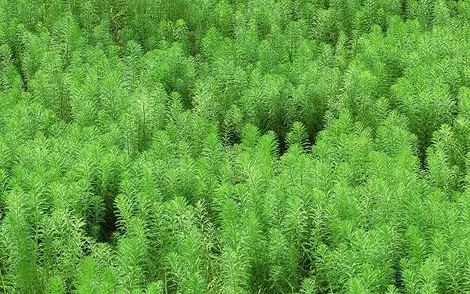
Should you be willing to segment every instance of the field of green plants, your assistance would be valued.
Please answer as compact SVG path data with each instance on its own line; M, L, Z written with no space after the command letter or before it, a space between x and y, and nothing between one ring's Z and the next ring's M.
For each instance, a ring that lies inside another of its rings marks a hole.
M0 293L153 293L157 294L332 293L470 293L470 1L425 0L0 0Z

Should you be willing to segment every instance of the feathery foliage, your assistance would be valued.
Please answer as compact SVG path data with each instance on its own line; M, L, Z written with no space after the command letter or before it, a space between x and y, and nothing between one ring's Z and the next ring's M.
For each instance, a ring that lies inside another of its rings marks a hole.
M0 0L0 293L300 293L470 293L470 59L470 1L377 0L172 0L81 0Z

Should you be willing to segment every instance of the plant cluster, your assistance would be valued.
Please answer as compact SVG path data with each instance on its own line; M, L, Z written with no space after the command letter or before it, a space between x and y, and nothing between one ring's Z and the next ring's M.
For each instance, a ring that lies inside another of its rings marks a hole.
M470 1L435 0L64 0L0 0L0 293L222 293L232 294L255 293L470 293L470 179Z

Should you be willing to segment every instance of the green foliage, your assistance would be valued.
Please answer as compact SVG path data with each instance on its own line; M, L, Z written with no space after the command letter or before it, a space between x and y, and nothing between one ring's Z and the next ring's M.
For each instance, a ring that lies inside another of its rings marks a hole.
M470 49L470 6L468 1L366 0L213 0L189 1L109 0L57 1L0 0L0 293L292 293L470 293L470 190Z

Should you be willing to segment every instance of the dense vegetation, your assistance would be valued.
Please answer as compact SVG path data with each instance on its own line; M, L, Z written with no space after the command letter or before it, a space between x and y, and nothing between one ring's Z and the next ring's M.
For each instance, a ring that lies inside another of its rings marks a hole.
M0 0L0 293L196 293L470 293L470 129L470 1L427 0Z

